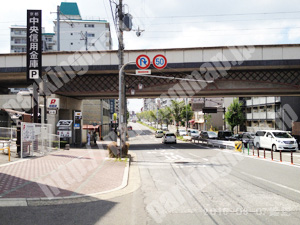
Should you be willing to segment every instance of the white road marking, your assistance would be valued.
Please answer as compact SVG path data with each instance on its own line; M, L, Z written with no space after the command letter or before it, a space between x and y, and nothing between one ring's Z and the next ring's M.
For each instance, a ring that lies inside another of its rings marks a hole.
M261 160L265 162L272 163L276 163L282 165L293 167L297 167L300 168L300 164L296 164L294 163L293 165L288 162L280 162L279 160L275 159L273 161L266 159L265 159L262 157L259 158L256 156L253 157L250 153L250 155L241 154L240 152L236 152L227 150L221 150L216 148L212 148L212 150L213 150L225 153L238 155L239 156L248 158L256 160Z
M240 172L243 174L249 176L258 180L259 180L269 183L273 185L277 185L276 186L284 188L288 190L293 191L300 194L300 191L286 186L281 184L276 183L265 179L263 178L258 177L244 172Z
M199 157L201 156L194 155L196 154L188 153L190 155L198 158Z
M208 161L210 161L206 158L202 158L203 160Z

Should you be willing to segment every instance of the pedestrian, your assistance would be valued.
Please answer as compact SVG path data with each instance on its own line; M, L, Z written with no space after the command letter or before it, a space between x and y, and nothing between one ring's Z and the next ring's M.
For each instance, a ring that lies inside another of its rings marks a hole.
M97 134L95 130L93 134L94 144L96 144L97 138Z
M87 137L87 145L90 146L90 141L91 137L90 132L88 132Z

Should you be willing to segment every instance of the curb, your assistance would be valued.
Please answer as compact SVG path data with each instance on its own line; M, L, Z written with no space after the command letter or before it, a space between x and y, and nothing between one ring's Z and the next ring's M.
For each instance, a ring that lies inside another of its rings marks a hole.
M97 201L102 199L103 195L114 192L118 191L125 188L128 184L129 174L129 169L131 158L131 156L126 163L126 166L124 170L123 178L122 183L120 186L110 190L83 195L72 196L60 197L46 198L48 197L34 198L10 198L0 199L0 208L3 207L13 207L36 206L47 205L68 204L77 203L88 202ZM122 158L123 161L126 158Z

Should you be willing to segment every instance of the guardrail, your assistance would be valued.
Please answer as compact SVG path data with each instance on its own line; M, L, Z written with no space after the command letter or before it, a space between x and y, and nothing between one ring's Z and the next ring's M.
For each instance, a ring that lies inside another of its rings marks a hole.
M232 141L228 141L212 139L195 138L192 138L192 141L193 139L195 144L197 140L199 144L200 142L200 141L204 144L214 146L212 147L220 146L218 147L225 146L225 148L232 147L234 148L235 147L235 143Z
M200 143L208 145L206 146L219 147L219 148L223 147L227 149L232 148L234 149L235 147L235 141L226 141L213 139L193 138L191 139L193 140L195 144L197 140L199 144ZM248 143L246 147L244 144L243 144L241 153L244 154L246 149L246 154L250 155L248 156L252 155L254 157L260 158L267 159L266 153L266 149L261 149L262 152L263 150L263 152L260 156L260 150L256 148L253 145L251 151L252 149L251 155L250 152L250 147ZM284 151L285 153L290 153L290 156L288 157L291 159L286 161L291 164L294 165L294 161L293 150L289 151ZM285 161L283 159L283 153L280 149L280 151L278 151L279 160L278 158L277 161L281 162ZM271 148L270 153L270 158L273 162L275 153ZM263 153L263 157L261 157L262 155ZM286 154L284 155L287 156Z

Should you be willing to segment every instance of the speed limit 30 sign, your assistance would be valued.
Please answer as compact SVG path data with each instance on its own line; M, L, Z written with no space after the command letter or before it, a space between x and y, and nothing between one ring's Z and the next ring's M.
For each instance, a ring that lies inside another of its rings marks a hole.
M156 55L153 59L153 63L152 61L154 67L157 69L161 69L165 68L167 64L167 60L165 56L160 54Z

